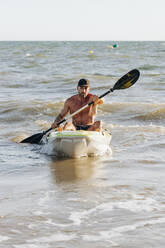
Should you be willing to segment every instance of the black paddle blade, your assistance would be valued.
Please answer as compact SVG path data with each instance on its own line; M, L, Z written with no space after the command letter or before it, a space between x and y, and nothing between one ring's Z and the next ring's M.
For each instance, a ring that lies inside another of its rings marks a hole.
M35 134L21 141L20 143L28 143L35 144L39 144L45 133L44 132L42 133Z
M132 70L119 79L114 86L112 90L112 91L115 90L125 89L131 87L138 79L140 75L140 74L139 70L135 69L133 70Z

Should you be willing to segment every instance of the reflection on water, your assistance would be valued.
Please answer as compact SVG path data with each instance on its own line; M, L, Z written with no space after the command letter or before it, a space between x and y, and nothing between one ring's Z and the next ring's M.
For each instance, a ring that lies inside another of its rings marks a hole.
M50 164L51 171L53 180L57 183L68 182L72 182L91 179L91 178L100 176L104 172L100 169L103 167L103 159L97 157L93 158L85 157L84 158L78 159L52 159L52 161Z

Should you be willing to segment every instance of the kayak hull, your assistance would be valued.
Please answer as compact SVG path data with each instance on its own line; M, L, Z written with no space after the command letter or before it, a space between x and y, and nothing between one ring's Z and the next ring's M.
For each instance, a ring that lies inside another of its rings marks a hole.
M46 143L44 147L45 151L47 154L59 157L68 157L77 158L87 156L101 156L107 153L111 153L110 144L111 138L111 134L107 131L106 130L102 132L90 131L86 131L80 130L78 131L54 131L49 134L46 139Z

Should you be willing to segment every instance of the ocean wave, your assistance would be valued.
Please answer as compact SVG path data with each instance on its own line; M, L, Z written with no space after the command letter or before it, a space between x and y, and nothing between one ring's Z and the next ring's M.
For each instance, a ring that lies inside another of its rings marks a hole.
M129 120L148 121L165 120L165 104L151 103L128 102L114 102L112 103L106 103L98 107L98 115L100 116L109 114L109 116L122 120ZM16 116L20 121L20 117L27 119L27 118L35 118L39 116L45 117L47 116L52 117L56 116L63 107L64 101L56 101L58 102L51 101L45 102L37 100L23 102L21 101L9 101L1 102L0 106L1 110L0 111L1 116L5 121L5 118L12 120L12 119L17 120Z
M41 67L41 64L40 64L36 62L32 61L30 62L25 64L25 62L22 66L23 68L28 69L37 67Z
M149 70L152 70L160 68L160 66L158 65L153 65L147 64L142 66L141 67L140 65L139 70L147 70L145 71Z
M159 108L156 110L155 110L151 108L150 110L151 111L144 114L136 116L135 119L139 120L148 121L161 120L165 119L165 107L161 107Z
M165 104L157 103L148 103L130 102L112 102L114 103L103 104L105 105L100 105L99 108L101 111L110 113L123 112L127 112L128 115L133 114L135 115L135 117L140 119L140 118L145 120L146 119L156 119L165 118Z
M15 122L19 122L26 121L28 117L29 120L40 118L44 116L52 117L55 117L59 112L63 105L63 102L46 102L32 101L28 103L26 102L20 102L22 103L16 102L8 102L4 104L4 103L0 105L1 109L0 111L1 117L1 124L11 122L11 123Z
M110 123L112 124L105 124L106 126L106 128L110 129L108 130L112 130L114 129L122 131L124 134L124 132L139 133L141 132L146 134L148 133L152 133L164 135L165 133L165 126L161 125L155 125L151 123L149 125L148 123L145 125L141 124L137 124L133 125L133 124L128 125L124 125L115 123Z

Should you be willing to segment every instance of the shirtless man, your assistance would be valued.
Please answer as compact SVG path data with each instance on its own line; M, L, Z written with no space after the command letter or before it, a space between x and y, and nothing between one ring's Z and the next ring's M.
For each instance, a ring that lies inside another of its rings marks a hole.
M102 127L102 125L101 121L95 121L95 119L97 112L97 104L102 104L104 103L102 99L99 99L99 97L95 95L90 94L89 92L90 88L89 84L89 80L85 79L80 79L78 83L77 88L78 94L74 95L66 100L63 108L51 126L52 128L56 128L59 121L63 120L65 116L69 113L71 114L94 100L94 104L93 104L89 106L88 107L72 117L72 123L68 122L64 125L64 130L80 130L97 131L101 131Z

